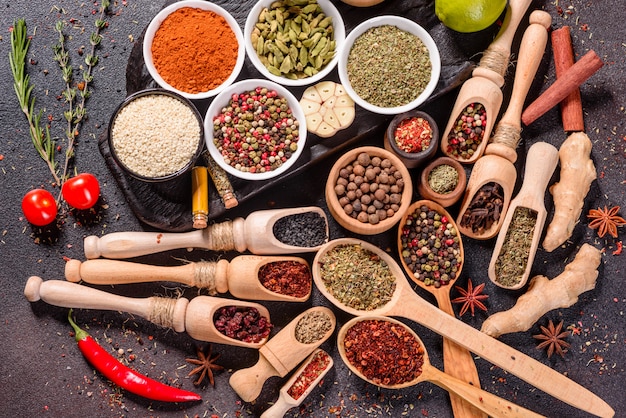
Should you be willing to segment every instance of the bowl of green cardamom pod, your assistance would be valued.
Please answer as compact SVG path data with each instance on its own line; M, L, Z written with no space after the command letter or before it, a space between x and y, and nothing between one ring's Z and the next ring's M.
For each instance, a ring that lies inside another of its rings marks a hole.
M339 12L330 0L259 0L250 11L245 23L244 34L246 53L257 71L266 78L280 84L288 86L304 86L320 81L332 71L338 62L338 51L345 39L345 29L343 20Z

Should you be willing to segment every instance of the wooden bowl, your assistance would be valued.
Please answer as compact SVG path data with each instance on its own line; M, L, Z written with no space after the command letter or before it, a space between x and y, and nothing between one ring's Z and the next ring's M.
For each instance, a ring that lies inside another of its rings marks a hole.
M328 177L325 189L325 196L327 205L332 216L341 226L354 233L365 235L374 235L388 230L398 223L408 208L413 194L413 189L411 177L407 169L400 159L390 152L378 147L369 146L354 149L347 152L336 161L331 170ZM352 217L345 212L335 192L335 187L341 170L356 160L360 153L366 153L371 157L378 157L382 159L389 159L394 167L401 173L404 184L398 209L393 216L386 218L375 224L371 223L362 222Z
M464 167L456 160L449 157L440 157L430 163L421 171L420 180L418 184L418 192L422 197L436 202L445 207L449 207L458 201L464 193L467 182L467 177ZM448 165L453 167L456 171L458 175L458 181L456 187L451 191L447 193L440 193L433 190L430 184L429 179L431 172L437 167L443 165Z
M398 228L398 233L397 244L400 261L403 268L407 275L416 283L421 282L420 278L416 278L413 270L407 264L402 254L403 250L402 241L402 233L403 229L406 224L408 217L418 210L423 205L435 211L441 215L447 217L448 221L456 231L456 237L458 237L458 249L460 253L460 261L455 273L455 278L460 277L464 262L464 250L461 235L455 222L451 215L440 205L434 201L426 200L420 200L411 204L410 206L403 216Z
M439 135L438 127L434 119L428 114L422 111L414 110L397 115L392 119L385 132L384 139L384 145L385 149L392 152L399 157L406 167L410 169L421 166L433 157L436 152L438 147ZM407 152L400 148L394 139L396 130L401 122L414 117L423 118L428 122L432 131L431 140L429 147L420 152Z

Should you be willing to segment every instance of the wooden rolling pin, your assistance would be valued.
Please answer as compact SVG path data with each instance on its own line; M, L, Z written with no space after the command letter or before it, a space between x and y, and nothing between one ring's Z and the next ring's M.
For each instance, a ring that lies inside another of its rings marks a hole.
M311 290L311 280L308 262L302 258L286 256L268 256L242 255L234 258L230 261L222 259L212 262L193 262L178 266L157 266L118 260L100 259L93 259L82 262L74 259L66 262L65 269L65 276L68 281L75 282L84 281L88 283L101 285L106 284L118 284L141 283L157 281L168 281L208 289L210 295L229 292L237 298L243 299L273 301L305 301L309 298ZM271 291L260 282L259 270L269 263L292 262L302 264L309 272L309 289L306 295L298 297Z
M494 135L486 148L484 157L478 160L468 182L468 187L462 203L457 222L462 233L474 239L489 239L495 236L501 228L515 184L517 176L515 168L513 164L517 158L516 148L521 138L521 115L524 102L544 53L548 38L547 30L551 23L551 18L548 13L541 11L534 11L530 16L530 24L524 33L520 46L519 59L517 63L512 93L508 107L498 124ZM471 228L463 227L462 218L477 191L484 185L493 181L503 187L504 198L499 219L493 223L490 228L479 232L474 232Z
M303 216L307 214L316 214L321 217L326 225L325 231L326 241L328 237L328 223L324 211L318 207L301 207L295 208L264 210L251 213L246 219L240 218L225 222L212 224L203 229L180 233L144 232L118 232L105 235L101 237L93 236L86 237L84 241L84 251L86 258L91 259L102 257L117 259L134 257L176 249L187 248L198 248L217 251L227 251L234 250L240 252L247 250L258 255L287 254L292 253L315 252L320 246L305 247L287 244L278 240L273 232L273 228L277 221L288 216Z
M198 296L190 301L185 298L166 298L162 297L132 298L117 295L78 284L60 280L48 280L44 282L40 277L32 276L27 281L24 292L25 297L31 302L42 300L49 304L61 307L118 311L126 312L146 319L154 324L181 332L186 331L193 338L203 341L250 348L259 348L268 340L267 336L258 342L247 342L226 336L217 329L214 320L214 315L219 308L231 306L254 308L269 322L270 318L269 311L263 306L257 303L206 296Z
M266 380L273 376L284 377L333 334L337 320L329 308L317 306L309 309L296 317L265 344L259 349L259 360L254 366L236 371L229 380L229 384L244 401L251 402L258 397ZM299 340L296 334L301 324L301 320L305 321L312 314L319 314L327 317L330 322L330 326L312 342L305 343Z
M503 96L501 88L504 84L504 78L510 57L512 41L520 23L532 0L510 0L503 24L496 37L484 53L477 68L472 73L472 77L464 82L460 90L452 110L450 118L441 138L440 148L444 154L463 163L472 163L479 159L484 151L501 107ZM486 123L483 127L483 140L474 154L469 158L459 158L448 151L448 134L452 131L464 109L469 105L474 103L478 103L484 106L486 113Z

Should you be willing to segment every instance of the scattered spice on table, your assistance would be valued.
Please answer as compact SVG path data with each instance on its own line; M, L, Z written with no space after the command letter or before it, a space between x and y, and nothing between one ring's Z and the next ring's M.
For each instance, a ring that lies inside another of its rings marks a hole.
M320 259L320 266L321 278L329 293L342 303L354 309L369 311L383 306L389 302L396 288L396 281L387 263L376 254L358 244L340 244L328 250Z
M447 135L448 146L446 151L450 155L464 159L469 159L476 151L483 140L484 130L487 120L487 116L485 108L481 103L471 103L463 110L457 119L456 123Z
M419 153L429 148L433 137L433 132L430 123L425 119L421 117L411 117L401 121L396 128L394 134L394 140L398 147L403 151L409 153Z
M399 210L404 189L404 180L402 174L390 159L376 156L371 156L366 152L362 152L352 161L340 170L334 189L338 202L345 214L360 222L375 225L382 221L395 215Z
M237 61L239 44L235 34L225 18L212 11L189 7L183 7L169 14L156 31L151 47L153 62L158 74L169 84L179 90L193 94L210 91L214 89L226 81L233 71Z
M400 239L401 245L401 256L404 263L413 273L415 278L427 285L433 285L437 288L455 279L462 262L460 247L460 236L453 222L445 215L425 205L421 206L411 213L407 214L405 222L402 227Z
M309 388L314 381L323 373L325 373L331 362L331 357L325 351L320 349L313 353L309 361L293 383L287 390L287 392L293 399L298 400Z
M309 248L321 245L328 240L328 227L326 218L316 211L309 211L305 212L287 215L277 219L272 228L272 231L276 239L284 244L298 247Z
M387 386L397 385L417 379L421 375L424 362L424 349L421 344L405 326L390 321L373 319L359 321L350 327L345 334L344 345L347 360L368 379L377 384Z
M425 89L431 78L432 66L428 49L419 37L392 25L383 25L369 29L355 39L347 58L347 72L350 84L358 96L367 102L380 107L394 107L406 105L416 99Z
M567 348L572 346L564 339L571 335L570 330L562 331L563 325L563 320L556 327L552 321L553 320L549 320L548 327L540 326L542 333L537 335L533 335L533 338L542 341L537 347L537 349L546 349L547 351L548 359L555 352L563 358Z
M311 273L307 264L298 261L290 260L284 260L280 261L270 262L261 266L258 271L258 277L262 285L269 290L273 292L298 298L303 297L309 294L311 290Z
M331 330L333 326L330 316L325 312L317 310L311 310L303 315L299 320L295 327L295 337L297 341L303 344L310 344L318 341L325 336L327 332Z
M506 287L514 286L520 282L526 269L529 256L534 231L537 219L537 212L529 208L521 207L517 207L514 211L510 224L505 236L504 241L495 263L495 273L497 282Z
M214 386L214 371L220 371L224 369L224 367L216 363L221 354L212 355L212 345L209 344L206 354L199 346L197 349L197 359L186 359L186 362L198 366L189 372L188 377L197 374L200 376L193 382L195 386L199 386L201 384L205 377L207 377L211 386Z
M499 183L493 182L488 182L481 187L472 198L466 210L461 217L460 224L463 228L469 228L475 233L481 233L491 228L494 222L498 222L500 218L504 200L503 188Z
M299 134L299 122L295 117L285 97L280 96L277 91L258 86L254 89L233 95L227 106L221 109L219 115L213 115L213 141L218 151L224 159L225 163L242 172L255 173L262 173L271 171L276 169L286 162L298 148Z
M448 164L441 164L433 168L428 175L428 184L433 191L439 194L447 194L453 191L457 187L459 180L459 175L456 169L452 166Z
M214 323L218 331L228 337L245 342L253 343L257 343L269 336L273 326L267 318L261 315L257 308L245 306L227 306L217 309L214 315Z

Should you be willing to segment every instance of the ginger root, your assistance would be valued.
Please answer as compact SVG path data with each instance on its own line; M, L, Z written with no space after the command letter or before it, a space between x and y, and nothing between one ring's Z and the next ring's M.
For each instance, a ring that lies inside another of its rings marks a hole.
M566 241L570 237L582 211L585 197L589 190L591 184L596 178L596 169L590 157L592 145L590 140L584 132L577 132L570 135L563 143L559 151L559 155L561 168L560 173L560 181L549 188L553 197L555 208L553 219L549 225L542 245L546 251L551 252Z
M555 278L551 280L544 276L538 275L532 278L527 292L518 298L517 302L511 309L493 314L486 319L482 326L481 331L495 338L508 333L527 331L540 318L546 313L557 308L566 308L577 302L579 295L594 288L598 274L597 269L600 263L601 257L600 251L594 247L585 243L581 247L573 261L566 266L564 271Z

